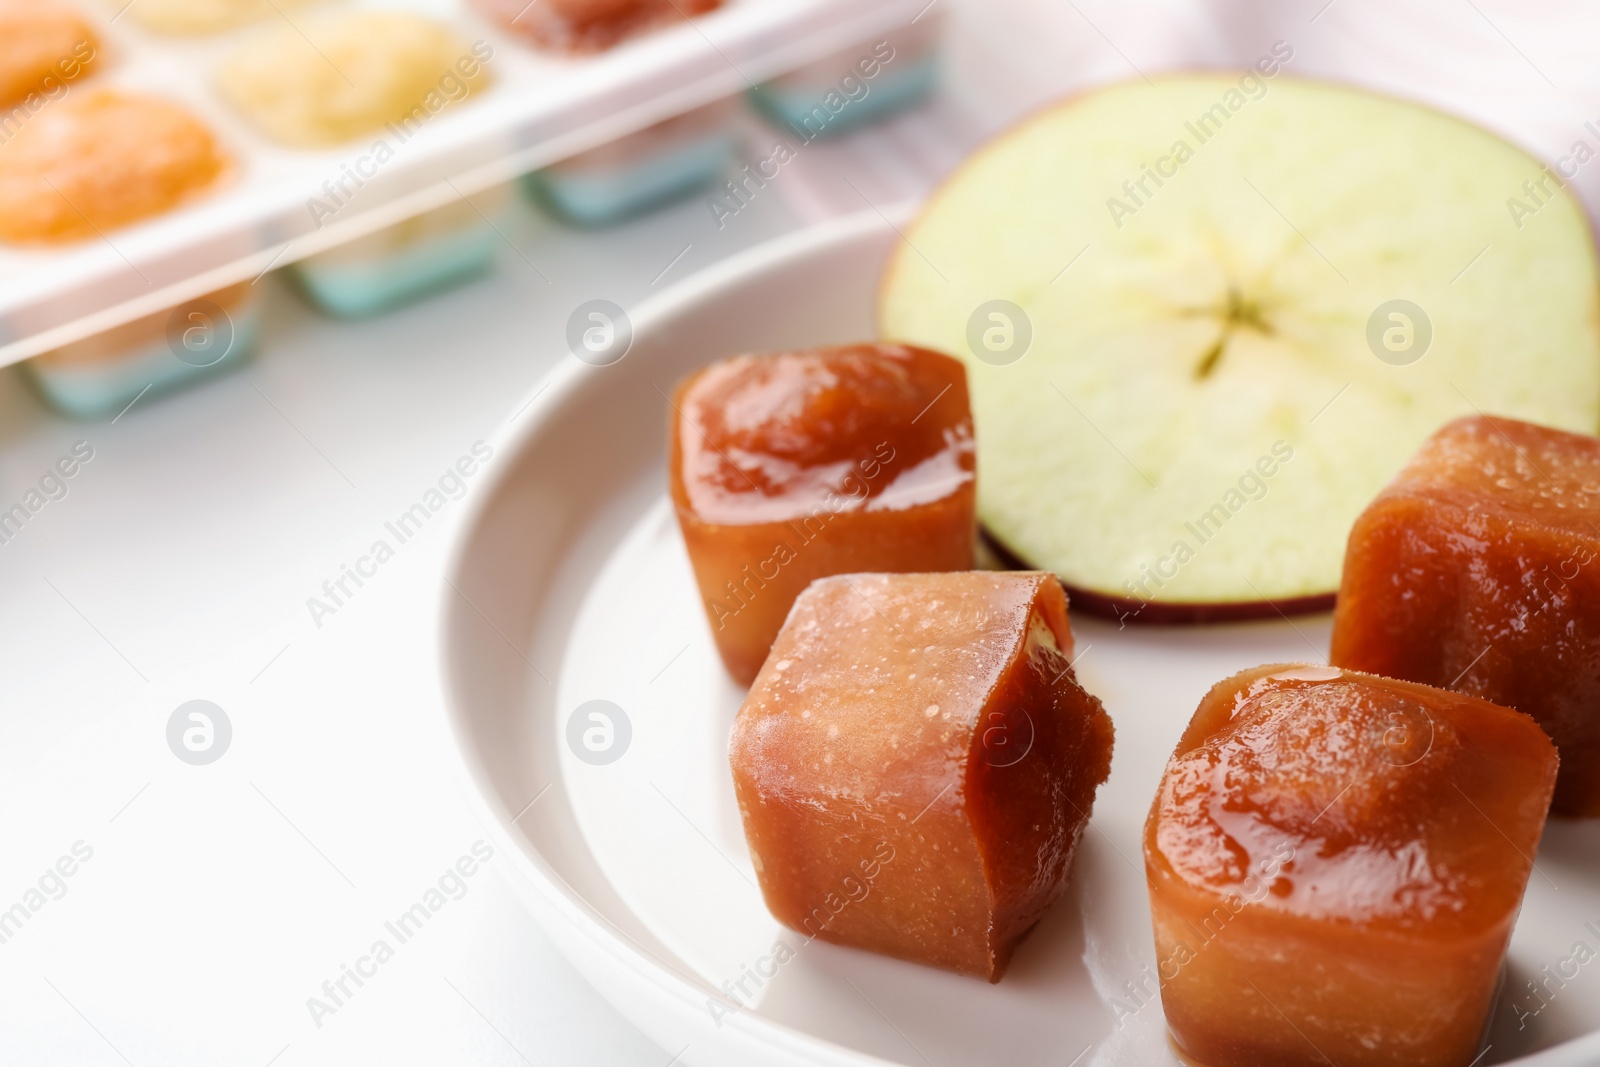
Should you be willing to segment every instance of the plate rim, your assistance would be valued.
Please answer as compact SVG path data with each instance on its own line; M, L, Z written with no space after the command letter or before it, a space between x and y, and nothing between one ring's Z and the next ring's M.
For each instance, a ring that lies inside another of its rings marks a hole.
M511 833L492 798L494 791L469 747L468 715L457 696L459 667L449 649L455 620L461 613L452 583L462 574L471 538L509 477L513 464L501 462L471 489L453 529L436 602L438 624L435 640L440 666L441 708L452 744L452 773L478 820L511 857L522 886L534 891L546 910L535 914L542 928L591 985L597 983L548 921L556 918L614 964L670 996L683 1013L685 1026L705 1023L705 997L690 981L617 938L591 905L567 885L546 857ZM733 282L875 230L893 229L911 215L916 201L901 202L837 217L764 241L696 272L628 312L635 340ZM741 1010L720 1021L718 1031L786 1052L797 1063L821 1063L837 1067L908 1067L905 1061L882 1059L770 1019L756 1011ZM490 437L497 459L516 455L591 374L605 371L564 354L553 368L538 380L513 414ZM606 1001L654 1040L640 1018L596 986Z

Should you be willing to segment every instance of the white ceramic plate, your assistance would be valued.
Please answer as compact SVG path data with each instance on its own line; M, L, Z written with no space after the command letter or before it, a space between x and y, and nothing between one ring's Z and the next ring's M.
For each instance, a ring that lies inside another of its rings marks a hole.
M1166 758L1205 690L1219 678L1261 662L1324 658L1329 619L1196 628L1126 629L1077 615L1080 681L1103 700L1117 726L1115 758L1063 898L1021 948L998 986L819 942L803 946L766 914L743 841L725 754L726 735L742 695L719 666L665 493L666 397L679 379L703 363L733 353L872 337L875 279L897 232L871 212L776 242L691 279L636 313L634 348L617 364L597 368L569 358L500 435L492 475L479 484L444 586L443 638L448 711L471 792L531 905L571 961L640 1028L686 1064L968 1065L1173 1064L1159 1002L1149 995L1154 962L1139 832ZM1546 832L1482 1062L1575 1065L1600 1060L1600 962L1577 963L1575 945L1600 952L1600 824L1552 824ZM569 719L593 699L616 705L610 763L590 764L569 741ZM1546 982L1542 1006L1527 983Z

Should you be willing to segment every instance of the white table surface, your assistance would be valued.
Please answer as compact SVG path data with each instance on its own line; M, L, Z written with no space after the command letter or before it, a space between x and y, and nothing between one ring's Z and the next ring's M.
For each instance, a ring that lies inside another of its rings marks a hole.
M93 851L53 898L0 944L0 1063L110 1065L581 1064L663 1067L669 1059L588 988L531 922L491 858L439 912L332 1013L314 1019L307 1001L365 954L384 931L484 836L467 812L449 763L438 694L434 622L444 552L460 509L454 500L333 615L314 620L306 602L356 558L453 463L496 429L565 353L565 320L580 302L602 296L626 307L717 259L820 217L921 191L977 133L950 102L844 144L809 146L794 170L719 231L703 198L606 232L571 231L524 211L490 277L378 319L346 324L320 316L275 276L267 279L265 330L257 358L242 370L178 395L143 398L118 419L74 423L46 410L15 367L0 373L0 511L16 501L80 440L94 455L0 553L0 914L76 845ZM226 754L205 767L182 763L166 745L167 718L193 698L220 705L234 729ZM858 193L825 180L853 173ZM893 164L909 145L918 161Z
M958 7L952 89L938 106L837 145L809 147L764 196L718 231L702 199L604 233L575 233L525 214L487 279L384 317L352 325L323 318L272 277L260 355L244 370L177 396L142 400L115 421L69 422L46 411L13 368L0 374L0 511L17 501L74 442L87 441L95 455L0 554L0 915L80 840L93 854L0 948L0 1063L156 1066L385 1063L665 1065L671 1060L586 987L517 904L494 858L332 1014L315 1021L306 1003L381 937L483 835L463 806L441 726L433 625L442 561L460 506L453 501L332 616L315 623L306 605L477 441L487 439L565 352L565 319L579 302L602 296L627 307L716 259L817 218L918 193L986 130L1037 101L1087 81L1224 60L1255 45L1229 43L1193 3L1044 5L1013 1ZM165 743L168 716L188 699L212 700L228 713L234 736L223 758L205 767L180 762ZM1332 68L1375 4L1348 0L1311 22L1321 3L1296 8L1307 74ZM1541 73L1505 68L1546 108L1535 74L1593 102L1588 86L1569 83L1559 57L1540 52Z
M531 237L532 219L516 236L553 282L547 285L509 249L486 280L384 318L354 325L327 321L273 283L260 356L248 369L176 397L142 400L116 422L70 423L45 413L14 372L0 381L0 498L9 504L76 440L89 441L95 456L0 553L0 810L6 813L0 896L6 909L80 838L94 851L66 887L0 947L0 1062L15 1064L520 1063L665 1064L668 1059L603 1003L551 949L502 881L494 859L335 1014L315 1025L306 1002L386 931L482 835L467 814L445 757L434 663L433 605L456 503L443 510L335 615L314 623L306 604L476 441L487 438L558 355L567 309L594 294L631 304L704 223L697 204L606 235ZM207 767L181 763L166 746L166 719L180 703L202 697L223 707L235 731L226 755ZM766 228L751 224L735 240L751 242ZM696 265L695 249L673 270Z

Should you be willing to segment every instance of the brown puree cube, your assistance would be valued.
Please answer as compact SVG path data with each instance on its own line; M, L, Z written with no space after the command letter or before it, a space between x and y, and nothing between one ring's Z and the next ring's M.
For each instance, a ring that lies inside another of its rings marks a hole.
M1099 701L1079 687L1071 667L1072 639L1064 594L1054 576L1038 573L965 572L941 574L854 574L820 579L802 593L734 723L729 752L745 832L767 905L778 920L806 935L998 981L1013 951L1064 888L1075 847L1090 814L1096 790L1109 774L1114 729Z
M1474 697L1329 667L1265 666L1220 682L1203 699L1164 773L1144 834L1162 1001L1173 1038L1183 1054L1209 1067L1338 1064L1342 1067L1465 1067L1474 1061L1544 824L1557 770L1556 750L1531 718Z
M1331 661L1340 666L1457 690L1527 713L1541 725L1559 748L1562 762L1552 811L1566 815L1600 816L1600 440L1501 418L1475 417L1452 422L1434 435L1357 520L1349 541L1333 631Z
M730 674L743 686L755 677L795 598L816 577L843 573L965 570L973 565L976 535L974 449L965 373L960 362L936 352L899 345L860 344L726 359L691 375L677 390L671 436L670 483L676 511L718 649Z
M479 10L509 30L518 32L538 47L554 51L583 54L603 51L637 34L660 27L682 23L688 18L716 10L725 0L543 0L535 4L528 0L475 0Z

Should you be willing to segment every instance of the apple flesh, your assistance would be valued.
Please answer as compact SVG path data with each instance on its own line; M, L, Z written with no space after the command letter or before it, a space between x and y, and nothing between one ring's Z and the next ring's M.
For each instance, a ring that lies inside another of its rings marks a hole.
M1033 117L977 154L935 194L891 259L879 293L882 336L960 354L968 366L980 468L978 515L990 537L1027 565L1057 572L1080 607L1140 622L1259 616L1327 608L1338 586L1345 541L1357 515L1425 438L1444 423L1479 409L1582 433L1600 427L1600 340L1593 236L1574 198L1548 185L1537 213L1512 216L1506 202L1544 174L1536 161L1498 138L1439 112L1330 84L1203 75L1125 84L1090 93Z

